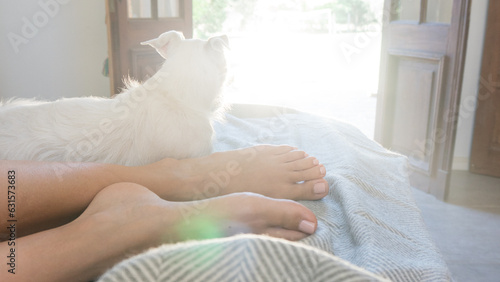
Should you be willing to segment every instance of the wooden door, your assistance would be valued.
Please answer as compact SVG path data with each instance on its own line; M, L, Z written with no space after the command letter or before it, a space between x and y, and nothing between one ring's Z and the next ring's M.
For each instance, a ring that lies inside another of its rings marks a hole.
M500 1L489 1L487 24L484 45L480 83L479 88L473 138L470 159L470 171L476 173L500 177Z
M111 87L111 94L117 94L124 87L123 78L129 76L135 79L140 80L152 75L163 60L152 47L140 45L140 42L155 38L159 35L169 30L183 31L185 38L192 38L192 0L107 0L106 5L108 36L109 63Z
M410 179L412 186L433 194L440 199L445 199L452 159L464 61L468 28L470 0L385 0L381 63L375 134L375 139L384 146L408 156L410 164Z

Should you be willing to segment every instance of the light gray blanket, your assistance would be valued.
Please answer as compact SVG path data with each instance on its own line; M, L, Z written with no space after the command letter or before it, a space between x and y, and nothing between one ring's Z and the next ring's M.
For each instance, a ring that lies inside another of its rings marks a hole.
M319 201L304 201L300 202L315 212L319 223L316 233L296 244L260 236L248 236L225 239L167 245L123 262L109 271L102 277L102 281L221 281L365 281L387 279L395 281L450 281L450 276L447 267L429 236L411 192L406 169L408 159L385 149L365 136L354 127L342 122L309 114L271 107L242 105L234 107L224 123L216 124L217 140L215 146L216 152L262 144L287 144L295 146L318 158L327 168L326 178L330 186L330 195Z

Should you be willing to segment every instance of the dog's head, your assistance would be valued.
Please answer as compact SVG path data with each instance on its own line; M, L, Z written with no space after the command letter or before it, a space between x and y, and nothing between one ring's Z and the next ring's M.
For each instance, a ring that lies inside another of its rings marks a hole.
M225 52L229 47L228 39L226 35L214 37L207 40L185 39L182 33L175 31L170 31L161 34L158 38L143 42L140 44L152 46L165 60L164 64L157 74L166 77L170 85L169 90L174 92L179 91L178 95L194 95L197 97L182 97L189 99L201 99L211 103L219 96L222 87L226 78L227 66Z

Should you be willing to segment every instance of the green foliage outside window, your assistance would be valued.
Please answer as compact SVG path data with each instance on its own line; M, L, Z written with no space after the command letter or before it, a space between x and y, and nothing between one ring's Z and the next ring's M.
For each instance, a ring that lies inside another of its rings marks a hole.
M376 17L374 12L369 4L371 0L343 0L321 1L320 2L303 0L193 0L193 21L195 37L200 38L207 38L224 30L224 24L230 15L238 15L240 21L238 26L233 28L243 29L254 20L259 18L259 15L255 13L257 5L266 6L270 11L277 12L287 11L300 12L305 12L323 9L329 9L336 24L348 24L352 26L348 31L362 31L368 25L377 22Z

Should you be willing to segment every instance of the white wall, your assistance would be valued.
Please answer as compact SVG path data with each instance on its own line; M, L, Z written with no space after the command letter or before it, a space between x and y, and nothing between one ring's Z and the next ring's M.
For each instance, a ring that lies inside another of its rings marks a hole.
M471 15L466 58L459 116L460 116L457 132L454 156L453 165L453 169L458 170L468 170L470 150L472 141L473 128L475 109L475 103L479 86L484 37L486 23L488 0L472 0Z
M50 0L22 1L0 0L0 98L4 99L12 97L38 97L43 99L52 100L62 97L89 96L109 96L109 79L101 74L103 63L107 56L107 38L105 20L105 1L101 0Z

